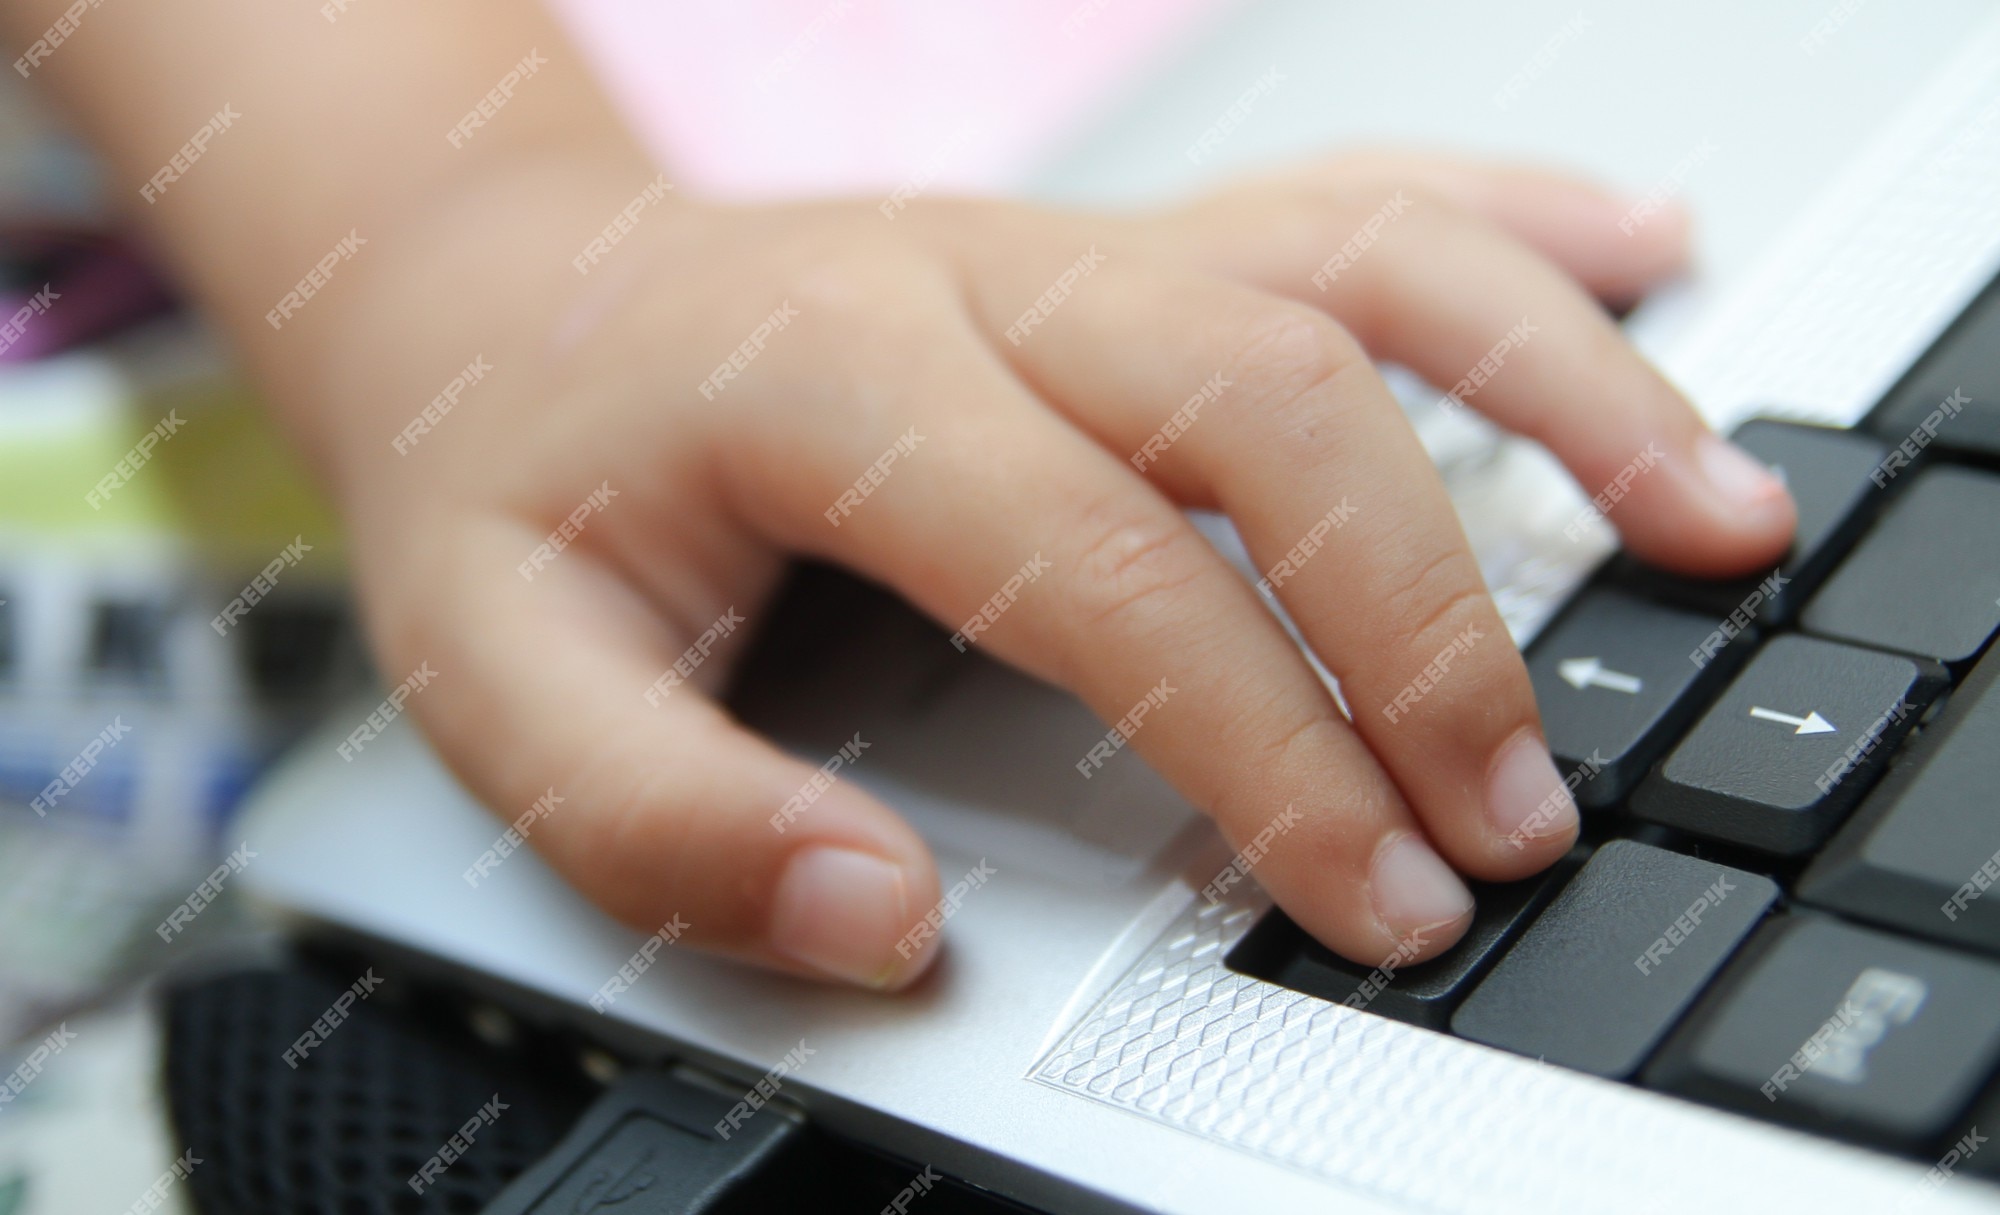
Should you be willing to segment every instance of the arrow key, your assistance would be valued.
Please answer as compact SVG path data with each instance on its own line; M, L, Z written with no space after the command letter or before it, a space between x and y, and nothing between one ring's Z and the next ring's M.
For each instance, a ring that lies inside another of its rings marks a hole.
M1796 635L1785 635L1769 641L1631 800L1635 815L1715 839L1778 854L1797 854L1812 849L1843 819L1893 750L1945 684L1944 669L1924 661Z
M1673 737L1695 716L1753 642L1747 635L1723 641L1714 618L1651 603L1619 591L1600 587L1584 591L1530 650L1528 665L1548 742L1561 772L1583 774L1573 793L1580 806L1602 807L1622 799Z

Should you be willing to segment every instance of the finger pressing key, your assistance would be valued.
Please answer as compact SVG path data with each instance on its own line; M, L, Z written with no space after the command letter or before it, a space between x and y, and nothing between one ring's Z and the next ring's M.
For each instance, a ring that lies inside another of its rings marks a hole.
M880 430L859 434L830 420L822 431L772 437L825 453L832 448L858 467L911 421L926 440L839 528L830 527L819 510L840 488L836 478L816 479L781 451L745 452L742 499L760 503L760 523L778 542L848 564L889 584L973 644L1079 694L1111 727L1072 758L1076 780L1097 780L1127 747L1137 751L1213 819L1237 850L1283 823L1282 838L1255 861L1255 878L1309 931L1346 956L1373 965L1391 956L1414 961L1451 945L1469 922L1472 896L1431 845L1400 793L1257 597L1167 499L1124 460L1098 446L1032 395L969 330L958 366L938 366L938 381L879 401ZM961 628L1032 560L1037 576L982 628ZM946 412L936 402L970 400L979 407ZM1149 357L1145 351L1119 351L1117 361Z
M1338 676L1357 730L1453 865L1483 880L1518 879L1556 859L1575 837L1576 812L1547 751L1526 669L1484 586L1453 509L1426 455L1359 345L1322 314L1235 284L1137 267L1107 266L1090 292L1077 294L1041 336L1012 353L1031 380L1112 450L1140 452L1192 391L1218 375L1228 384L1148 470L1181 497L1219 502L1236 522L1260 568L1316 652Z

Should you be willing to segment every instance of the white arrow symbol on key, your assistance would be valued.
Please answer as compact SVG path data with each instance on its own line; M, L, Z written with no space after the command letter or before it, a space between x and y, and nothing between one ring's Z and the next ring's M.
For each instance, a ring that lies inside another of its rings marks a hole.
M1580 690L1594 686L1627 694L1635 694L1642 690L1643 683L1638 677L1606 669L1597 657L1565 659L1559 663L1559 674L1564 680Z
M1796 727L1793 733L1801 735L1834 732L1837 728L1814 710L1803 718L1754 705L1749 711L1751 717L1777 722Z

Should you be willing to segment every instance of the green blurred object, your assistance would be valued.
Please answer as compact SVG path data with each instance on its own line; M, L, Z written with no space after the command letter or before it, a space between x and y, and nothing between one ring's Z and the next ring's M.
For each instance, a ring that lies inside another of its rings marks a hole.
M218 569L256 564L300 533L325 541L328 557L338 556L338 521L250 392L226 366L175 366L178 361L149 351L127 356L91 351L0 373L0 526L74 544L109 535L149 534L178 537ZM164 429L147 458L92 505L89 498L146 435Z

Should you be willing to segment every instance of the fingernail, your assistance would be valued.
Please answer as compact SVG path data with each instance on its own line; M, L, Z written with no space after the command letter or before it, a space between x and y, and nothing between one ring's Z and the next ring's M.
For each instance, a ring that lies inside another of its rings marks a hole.
M1697 458L1702 472L1716 492L1732 506L1746 510L1760 510L1769 504L1782 498L1786 491L1783 481L1768 468L1741 448L1713 434L1704 433L1697 442Z
M787 864L777 885L769 939L775 952L827 976L870 987L882 988L896 972L899 960L894 947L908 927L908 884L900 867L877 856L840 847L814 846L801 849Z
M1376 855L1371 874L1371 894L1378 917L1394 937L1401 941L1417 933L1457 921L1471 912L1475 901L1466 886L1421 837L1407 833L1385 847Z
M1573 831L1578 823L1578 812L1572 796L1562 782L1544 741L1531 730L1524 730L1501 748L1493 763L1489 774L1486 810L1495 832L1518 848L1530 840L1562 835Z

